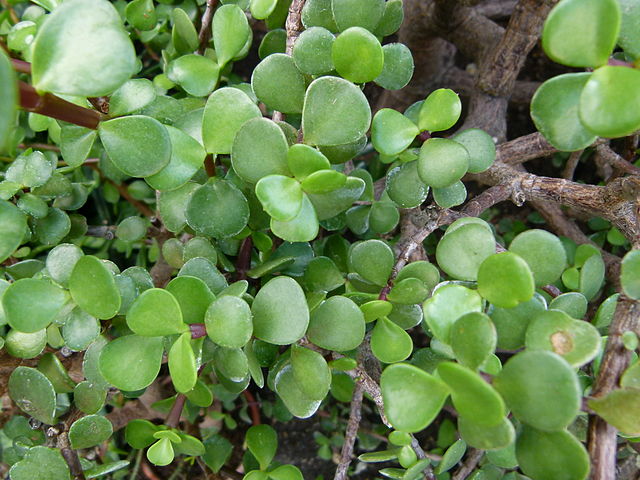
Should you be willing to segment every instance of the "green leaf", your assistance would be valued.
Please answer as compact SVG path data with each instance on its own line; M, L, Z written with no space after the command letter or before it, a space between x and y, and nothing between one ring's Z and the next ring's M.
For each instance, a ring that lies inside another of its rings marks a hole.
M451 327L450 336L452 349L458 361L463 365L473 370L478 369L489 357L495 350L497 339L496 330L491 320L486 314L479 312L472 312L459 317Z
M22 242L24 236L27 231L27 227L26 216L17 208L11 203L0 199L0 223L3 227L2 228L3 233L0 237L0 262L2 262L12 255Z
M332 260L327 257L321 256L315 258L309 262L304 274L304 284L309 291L324 291L329 292L343 285L345 281L340 271Z
M566 253L561 241L554 235L544 230L532 229L519 234L514 238L509 247L509 251L517 254L526 261L533 274L536 286L542 286L553 283L559 279L567 265Z
M332 58L336 71L344 78L355 83L365 83L373 80L382 73L384 61L384 53L381 44L375 36L364 28L353 26L342 32L332 44Z
M206 311L205 320L207 332L210 339L217 344L224 347L235 348L243 347L250 340L253 331L252 316L250 308L246 302L242 299L234 296L222 296L213 302Z
M235 138L231 152L231 158L234 171L244 180L250 183L256 183L262 178L268 175L280 175L289 176L289 171L287 160L288 145L284 133L276 123L268 119L262 118L256 118L248 121L240 128Z
M620 31L618 39L618 45L622 47L626 53L635 58L640 57L640 44L638 35L640 22L640 14L639 5L633 0L618 0L620 5L622 15L622 19Z
M38 370L29 367L19 366L11 373L8 383L8 391L11 398L20 409L32 417L46 424L51 425L55 424L56 408L56 394L52 384L46 376Z
M130 462L126 460L121 460L97 465L84 471L84 473L87 479L97 478L115 472L124 468L128 466Z
M353 245L349 253L349 260L350 268L365 279L380 286L385 286L393 268L395 261L394 253L386 243L380 240L367 240Z
M302 203L303 193L299 182L294 179L280 175L269 175L259 180L255 188L256 196L260 201L265 211L273 218L280 221L289 221L296 217L302 208Z
M373 118L371 130L372 142L375 149L382 154L391 156L398 155L408 147L419 133L418 127L404 115L392 109L385 108L378 111Z
M339 30L342 31L355 26L361 27L371 31L377 26L384 13L385 8L385 4L384 0L331 0L331 7L334 19Z
M69 216L64 212L57 208L49 208L47 215L48 216L37 219L34 223L34 231L36 239L43 245L54 245L59 243L70 233L71 224Z
M291 56L281 53L277 53L268 56L257 65L252 74L251 84L256 96L270 108L285 113L302 113L306 86L304 76L298 69Z
M287 345L299 340L305 334L309 321L309 313L303 290L292 278L285 276L279 276L268 281L258 292L255 297L251 308L253 315L254 335L261 340L278 345Z
M364 135L354 141L344 144L328 146L322 145L319 148L322 153L327 157L332 164L342 164L353 158L358 154L362 152L367 143L367 139L366 135Z
M467 446L463 439L458 440L448 448L443 455L442 459L434 471L437 475L447 471L451 470L462 458L466 452Z
M170 62L167 68L166 73L167 77L173 82L179 85L190 95L197 97L203 97L209 95L218 83L220 69L217 63L213 60L204 56L193 54L184 55ZM175 11L183 11L176 7Z
M245 227L249 218L249 208L247 200L240 190L230 182L213 176L193 193L187 207L186 216L188 223L196 232L217 238L226 238L239 234Z
M488 426L474 422L466 417L458 416L458 430L460 435L469 446L484 450L492 450L504 448L514 443L515 437L515 430L512 423L506 418L503 418L501 422L493 426Z
M497 347L503 349L516 350L524 346L525 334L530 321L538 312L545 310L546 304L541 296L536 295L531 300L524 302L513 308L506 308L496 307L490 312L490 316L496 328L498 336Z
M75 386L75 382L70 377L60 360L53 353L49 352L43 355L39 358L37 366L38 370L45 374L52 384L56 393L68 393L72 392Z
M17 100L17 79L14 70L6 53L3 50L0 54L0 147L0 151L3 151L13 130L15 121Z
M171 156L171 140L166 128L158 121L150 117L139 115L134 115L112 119L101 123L98 131L103 145L113 164L125 174L136 177L144 177L152 175L158 172L169 163Z
M287 163L290 170L293 175L300 180L304 180L308 176L317 171L329 169L330 165L329 161L322 153L310 146L302 144L295 144L288 148L287 157Z
M589 323L581 320L575 320L565 313L557 310L550 310L539 313L531 322L527 330L525 341L527 348L531 349L551 351L561 356L572 366L578 368L592 361L600 351L601 343L601 338L597 329Z
M400 220L400 214L395 204L389 201L380 201L378 202L374 202L371 206L369 216L369 227L373 233L388 233L395 229ZM417 302L409 301L409 303L419 303ZM425 300L422 297L419 301ZM409 300L405 299L405 303Z
M394 168L388 172L386 179L386 186L385 191L394 202L401 208L410 208L415 207L423 203L427 196L430 188L422 182L417 171L418 165L418 161L412 161ZM375 124L375 117L373 123Z
M315 26L323 27L332 32L336 32L338 29L335 22L332 11L332 0L310 0L306 1L302 11L302 22L306 29Z
M556 431L561 430L570 424L579 412L581 401L581 389L578 379L571 366L557 354L541 350L532 350L519 353L507 361L502 370L494 379L494 385L503 397L516 418L536 428L547 431Z
M325 28L321 27L312 27L303 31L298 38L293 46L292 57L298 69L303 73L311 75L320 75L334 70L334 66L332 56L332 48L335 38L333 34Z
M208 467L211 468L214 473L218 473L227 461L229 458L233 450L233 445L225 438L216 434L214 434L204 440L205 452L202 458Z
M604 262L600 253L593 255L586 260L580 271L579 286L580 291L590 302L601 288L605 275L605 267Z
M451 138L461 144L466 148L469 154L469 164L468 173L480 173L488 169L494 162L496 158L496 147L493 139L489 134L482 130L473 128L462 131Z
M30 333L36 332L46 327L55 320L67 302L68 297L64 291L47 280L41 279L24 278L16 281L7 288L2 296L2 305L8 324L13 328L21 332Z
M159 190L173 190L180 187L188 182L202 166L206 155L204 150L200 143L187 134L176 128L171 126L165 126L169 136L171 144L171 155L169 163L157 173L146 178L146 182L153 188Z
M309 199L313 205L319 220L326 220L339 214L351 207L353 203L359 199L365 190L366 184L362 179L355 177L347 177L347 181L343 187L328 193L320 194L308 194Z
M633 68L614 66L606 66L598 69L593 73L585 85L580 99L579 112L580 118L585 127L594 134L603 137L621 137L631 134L640 128L640 71ZM620 95L619 91L625 91L626 95Z
M313 343L323 348L340 352L354 349L362 342L365 332L364 314L353 301L345 297L337 295L329 298L318 306L312 313L307 334L308 339Z
M111 93L121 85L134 73L136 66L135 51L116 9L108 2L103 0L72 0L59 5L40 28L33 44L32 69L32 78L35 88L39 91L88 97L97 97Z
M317 237L319 229L319 225L317 215L313 205L306 194L302 194L302 205L300 210L294 218L288 221L281 221L271 218L270 226L273 234L284 240L291 242L309 242Z
M251 31L245 13L237 5L229 4L220 6L215 12L212 24L214 45L218 60L219 65L223 66L235 57L240 54L251 35Z
M626 254L622 260L620 281L623 290L627 296L636 300L640 299L640 250L631 250Z
M134 391L143 389L152 383L159 373L163 352L163 337L144 337L136 335L130 335L119 337L110 342L103 348L99 358L99 371L109 383L124 391ZM133 364L137 368L130 368Z
M132 447L136 449L143 449L154 443L155 439L154 434L163 428L154 424L147 420L141 419L133 419L127 423L125 430L125 438L127 443Z
M497 306L505 308L511 308L531 299L535 291L533 275L526 262L518 255L508 252L504 252L489 256L481 264L478 271L478 292L491 303Z
M296 466L292 465L282 465L269 472L269 478L273 480L305 480L300 470Z
M640 432L640 390L633 388L623 388L611 391L606 396L593 398L589 399L588 403L589 407L593 410L608 423L625 434L637 436Z
M291 348L291 365L293 369L294 377L301 391L309 398L313 400L322 400L328 394L331 384L331 372L323 356L316 352L307 348L301 347L294 344Z
M225 278L211 261L205 258L199 257L189 259L179 271L178 276L186 276L197 277L205 283L214 294L220 293L223 289L227 287L227 283Z
M12 329L6 334L4 347L9 355L14 357L27 359L34 358L41 354L47 343L47 337L46 328L32 333L24 333L14 329Z
M171 12L171 19L173 23L173 26L171 34L173 46L179 55L183 55L192 52L197 49L199 43L198 34L186 11L181 8L174 8Z
M455 321L461 316L470 312L480 312L482 307L482 300L476 291L470 289L460 285L452 284L448 284L441 287L436 290L431 298L424 302L423 307L425 322L432 334L441 341L448 344L450 340L450 334L451 328Z
M277 4L277 0L251 0L250 6L250 10L251 14L255 19L262 20L266 19L268 16L272 14L275 9Z
M202 136L207 153L224 154L230 154L236 135L245 122L253 118L262 118L260 110L250 97L239 88L225 87L216 90L209 97L205 106L202 124ZM232 5L219 8L217 12L228 7L238 8Z
M399 90L405 87L410 81L413 75L414 69L413 57L410 50L406 45L399 43L391 43L383 46L384 62L383 68L380 74L374 79L375 83L387 90ZM393 2L387 2L388 5Z
M409 334L399 326L385 317L378 319L371 335L371 349L373 354L383 363L394 363L403 361L410 356L413 350L413 342Z
M106 398L106 391L92 384L88 381L82 381L75 386L73 393L73 400L76 407L85 414L95 414L104 406Z
M34 151L29 153L23 153L14 160L6 171L5 177L5 181L15 182L25 187L38 187L44 185L50 178L52 174L52 168L51 164L40 151Z
M65 161L69 166L74 167L80 166L87 158L94 144L98 131L74 125L64 125L61 131L61 139L60 146L62 155Z
M427 131L431 132L447 130L455 125L461 114L462 106L458 95L453 90L441 88L434 91L427 97L420 108L418 125L421 131Z
M127 4L125 10L125 15L128 22L138 29L144 31L152 30L156 26L157 20L157 14L152 0L134 0Z
M556 62L573 67L598 67L606 63L615 46L620 28L621 16L620 7L617 0L563 0L554 7L549 14L544 24L542 36L542 46L549 57Z
M375 29L374 32L377 36L384 37L391 35L398 31L404 19L404 12L402 0L387 0L385 4L385 9L382 17Z
M452 140L440 138L430 138L421 147L418 162L418 172L419 176L425 184L435 188L442 188L450 186L461 179L467 171L469 166L469 153L463 145Z
M443 381L414 366L402 363L398 363L387 367L382 373L380 385L386 416L395 429L407 432L417 432L423 430L436 418L449 394L449 389Z
M147 220L137 216L132 216L124 219L118 224L116 231L116 237L124 242L135 242L144 238L147 232L148 226Z
M80 449L93 447L101 444L110 438L113 432L113 428L111 422L103 416L99 415L89 415L76 420L71 426L68 435L72 449Z
M84 256L77 261L69 279L69 290L72 297L78 306L91 315L99 319L109 319L117 314L121 305L121 297L113 275L104 262L93 256Z
M594 142L597 136L585 128L579 116L579 107L581 95L585 85L591 76L591 73L571 73L554 77L546 81L538 88L531 101L531 116L538 130L552 145L562 151L575 151L585 148Z
M561 310L568 314L575 319L582 319L586 314L588 307L588 302L585 296L577 292L568 292L558 296L551 301L549 305L549 309Z
M270 55L277 53L285 53L286 49L286 30L278 27L277 29L271 30L266 33L261 42L258 51L258 55L260 59L263 59Z
M181 335L174 343L169 351L168 358L168 364L172 382L177 392L184 393L191 391L195 386L197 379L197 365L195 355L191 345L191 332L187 331Z
M257 460L260 465L261 470L266 470L273 459L277 450L278 442L276 431L270 425L254 425L247 430L245 437L245 441L249 450Z
M443 271L454 278L462 280L476 280L478 276L478 270L483 261L496 252L496 242L492 231L487 223L479 219L472 221L464 219L458 219L450 225L436 248L436 257L438 264Z
M346 80L335 77L322 77L313 81L309 86L306 92L302 116L302 124L305 142L312 145L340 145L354 142L363 136L369 128L371 120L371 112L367 99L359 88Z
M156 90L152 82L147 79L133 79L127 81L110 96L109 103L109 113L112 117L119 116L135 112L140 110L155 100L157 95Z
M186 226L186 207L194 191L201 187L198 183L188 182L183 186L171 191L160 192L158 204L161 216L164 224L167 229L172 232L178 232Z
M24 458L16 463L12 466L9 473L12 480L32 480L37 478L39 480L69 480L71 476L66 462L60 453L60 450L49 448L42 446L37 446L28 449L25 454Z
M173 460L175 455L171 440L165 437L159 440L150 447L147 452L147 459L153 464L157 466L165 466L170 464Z
M450 387L453 405L461 416L468 418L478 425L495 426L501 423L506 414L505 404L499 393L477 373L459 364L451 362L441 362L437 368L437 372L440 377Z
M436 203L442 208L449 208L460 205L466 200L467 196L466 187L462 181L457 181L447 187L439 188L433 188L433 196Z
M277 373L275 380L275 389L290 413L299 418L307 418L314 414L320 405L321 401L307 398L298 385L295 379L292 366L288 364Z
M179 303L169 291L158 288L153 288L143 292L135 301L130 308L126 317L127 324L132 331L138 335L150 337L178 334L184 332L187 327L183 322L182 314Z
M329 169L315 171L309 175L301 182L301 186L304 191L309 194L320 194L333 192L343 187L347 181L347 176L335 170Z
M590 462L588 454L581 442L568 432L563 430L552 432L541 431L524 424L522 431L518 437L516 445L516 455L519 466L524 473L533 480L545 480L553 478L561 478L567 480L585 480L589 473Z

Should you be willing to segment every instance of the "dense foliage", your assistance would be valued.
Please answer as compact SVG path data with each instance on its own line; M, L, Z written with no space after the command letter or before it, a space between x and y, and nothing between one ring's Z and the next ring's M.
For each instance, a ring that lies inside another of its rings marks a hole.
M0 376L0 394L7 395L0 436L3 465L11 480L114 478L188 478L303 479L299 465L278 461L278 433L295 418L319 418L308 452L338 464L335 479L359 474L397 479L552 480L613 479L624 463L636 475L640 436L640 366L636 353L640 328L640 168L634 164L640 126L640 6L635 0L522 0L518 2L363 0L114 0L3 0L0 15ZM440 36L463 42L442 25L462 11L500 33L491 49L481 54L470 102L460 98L455 85L422 89L420 100L402 109L389 100L423 71L403 8L439 19ZM537 133L506 142L507 103L517 87L516 76L541 33L541 49L562 73L538 84L529 104ZM551 155L540 170L564 169L564 179L529 174L520 163ZM509 2L504 29L475 9ZM595 160L613 172L599 180L590 167L574 182L575 166ZM539 212L496 206L510 198L519 207L530 201Z

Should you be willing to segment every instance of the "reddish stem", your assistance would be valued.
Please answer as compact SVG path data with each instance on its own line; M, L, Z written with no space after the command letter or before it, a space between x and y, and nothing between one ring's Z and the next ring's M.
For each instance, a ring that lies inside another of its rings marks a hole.
M31 85L20 81L19 83L20 101L20 105L22 109L95 130L98 126L101 120L101 114L93 110L79 106L48 93L40 96Z
M252 244L252 240L250 236L247 236L243 241L237 259L236 266L237 276L237 280L243 280L247 278L246 272L250 269L251 257Z
M191 332L192 337L190 338L195 339L204 337L207 335L206 328L204 323L194 323L189 325Z
M242 393L247 401L251 416L253 426L261 424L260 412L258 406L258 404L255 399L253 395L250 391L245 389Z

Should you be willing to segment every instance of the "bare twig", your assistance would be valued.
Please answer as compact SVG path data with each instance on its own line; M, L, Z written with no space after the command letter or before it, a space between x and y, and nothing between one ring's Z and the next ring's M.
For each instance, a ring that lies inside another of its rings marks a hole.
M363 389L361 381L356 380L350 406L350 414L345 435L345 437L341 452L340 460L335 473L334 480L348 480L347 474L348 468L351 463L352 458L359 425L361 418L361 411L363 396Z
M199 40L198 54L203 55L206 49L212 34L211 27L215 9L218 3L218 0L207 0L206 8L202 18L200 31L198 36Z
M628 174L635 175L640 175L640 168L634 165L612 150L608 145L602 144L595 149L597 153L603 160L614 168Z
M626 331L633 331L640 334L640 302L621 296L618 303L610 328L605 351L597 378L592 390L592 396L597 397L603 396L610 392L617 387L621 375L629 364L632 352L625 348L622 339L622 334ZM589 421L588 448L592 464L591 473L592 480L614 480L616 473L616 429L601 418L591 415Z
M562 177L568 180L573 180L574 174L579 161L582 154L583 150L572 152L567 161L562 174Z
M469 450L467 454L466 458L464 462L452 477L452 480L465 480L473 472L484 455L484 451L475 448Z
M186 396L183 394L178 394L170 411L165 420L165 425L171 428L177 428L179 423L186 400Z

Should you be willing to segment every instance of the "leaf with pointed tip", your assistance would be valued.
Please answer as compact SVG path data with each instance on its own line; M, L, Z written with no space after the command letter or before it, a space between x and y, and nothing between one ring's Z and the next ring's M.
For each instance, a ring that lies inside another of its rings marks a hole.
M403 329L385 317L377 320L371 336L371 349L376 358L385 363L394 363L403 361L410 356L413 350L413 343L408 333Z

